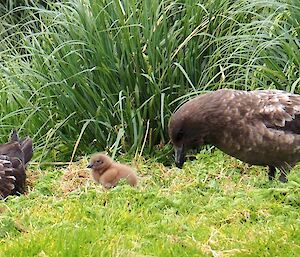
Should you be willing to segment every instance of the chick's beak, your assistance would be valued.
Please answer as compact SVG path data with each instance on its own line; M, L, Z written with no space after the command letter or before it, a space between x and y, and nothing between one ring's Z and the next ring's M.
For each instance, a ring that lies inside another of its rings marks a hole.
M93 168L93 164L91 163L89 163L87 167L88 168Z
M185 157L184 146L182 145L179 147L175 147L175 162L177 167L181 169L185 161Z

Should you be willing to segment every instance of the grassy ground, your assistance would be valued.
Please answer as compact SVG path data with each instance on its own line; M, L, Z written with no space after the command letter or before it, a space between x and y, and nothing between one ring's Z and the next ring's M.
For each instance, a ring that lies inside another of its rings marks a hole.
M277 182L269 183L264 168L248 167L234 159L223 154L218 150L211 154L202 152L197 156L198 160L187 162L183 170L164 166L151 160L140 160L135 163L140 177L140 187L135 189L123 184L109 191L105 191L99 186L90 181L88 172L85 168L88 159L64 169L35 170L31 166L28 173L29 186L28 193L20 197L11 197L6 201L0 202L0 256L117 256L300 256L300 177L296 167L291 173L287 184L281 184Z

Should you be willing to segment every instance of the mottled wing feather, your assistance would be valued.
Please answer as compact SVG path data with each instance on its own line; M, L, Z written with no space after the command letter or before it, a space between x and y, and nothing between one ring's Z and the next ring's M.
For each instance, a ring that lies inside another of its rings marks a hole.
M25 169L27 164L32 157L33 153L32 144L32 140L28 137L21 140L19 138L16 130L13 130L11 136L10 140L8 143L0 145L0 198L4 198L10 195L23 193L25 188L25 184L26 176Z
M15 157L10 157L7 155L0 155L0 179L1 177L0 184L0 198L4 198L9 195L18 194L23 193L25 188L25 182L26 178L25 167L20 159Z
M12 163L5 158L4 159L0 159L0 199L3 199L9 195L14 191L15 187L15 183L16 179L14 175L13 174L13 170Z
M272 91L263 90L261 91L253 91L252 94L257 94L258 100L258 104L259 108L258 113L259 116L263 121L267 127L280 130L284 130L299 134L300 132L300 96L290 94L286 92L276 90Z

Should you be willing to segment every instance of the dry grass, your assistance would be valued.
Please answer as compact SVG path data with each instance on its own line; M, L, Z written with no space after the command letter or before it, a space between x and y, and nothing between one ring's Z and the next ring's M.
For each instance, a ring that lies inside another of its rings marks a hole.
M70 164L67 168L63 169L63 175L61 181L61 187L62 191L66 194L75 191L81 190L90 187L93 182L91 178L90 171L87 167L87 162L88 161L84 160L79 162Z

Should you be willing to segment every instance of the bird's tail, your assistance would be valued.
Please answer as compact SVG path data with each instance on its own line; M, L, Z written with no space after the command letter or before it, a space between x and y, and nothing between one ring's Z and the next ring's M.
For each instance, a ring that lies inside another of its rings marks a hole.
M18 142L22 151L24 154L24 163L25 167L26 165L31 159L33 155L33 145L32 140L28 137L25 138L21 140L20 138L19 140L18 134L16 129L13 129L11 133L10 143L11 142Z
M23 151L24 155L24 159L25 165L30 161L33 155L33 145L32 140L28 137L24 139L25 140L20 141L21 150Z
M18 133L17 135L17 130L15 129L13 129L11 133L11 136L10 140L11 142L15 142L15 141L19 142Z

